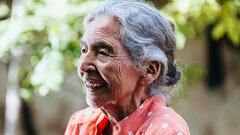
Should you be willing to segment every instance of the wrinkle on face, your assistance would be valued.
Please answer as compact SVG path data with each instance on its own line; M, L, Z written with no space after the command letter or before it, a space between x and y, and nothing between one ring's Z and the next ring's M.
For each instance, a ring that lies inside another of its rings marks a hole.
M80 57L80 63L86 59L90 61L92 65L96 66L96 72L100 72L93 75L100 76L94 78L99 78L105 80L108 85L109 90L103 91L107 94L100 95L97 99L92 99L97 102L101 100L108 99L112 102L124 98L121 96L129 94L134 91L132 84L127 84L130 82L136 83L137 78L135 69L133 65L133 61L131 56L129 52L122 43L120 32L120 23L115 19L109 16L101 16L92 20L88 25L85 33L81 40L81 46L87 49L88 52ZM100 42L105 43L112 48L112 52L107 56L102 55L98 55L98 50L96 46ZM128 80L130 75L132 76L132 80ZM87 56L89 58L83 58Z
M142 90L146 88L140 88L139 83L140 78L143 74L136 70L134 66L134 62L129 51L126 48L122 42L120 31L121 26L119 22L115 18L108 16L99 16L91 21L88 25L86 31L81 40L81 45L82 49L86 49L82 54L79 61L79 69L86 69L85 70L79 70L81 79L89 80L87 79L92 78L97 82L106 84L98 91L93 91L86 89L87 97L87 102L90 106L102 108L107 114L110 118L116 118L112 121L118 121L135 110L140 103L136 103L136 99L136 95L141 95L139 91L144 91ZM113 50L108 52L110 53L106 55L101 54L100 52L103 48L107 49L109 45ZM89 66L96 68L93 70L91 69L87 70ZM99 43L104 43L104 45L99 45ZM142 97L137 97L139 100Z
M86 32L84 35L87 34L88 35L92 35L92 36L87 38L90 38L86 40L88 40L93 41L88 43L90 44L94 44L92 43L99 40L103 40L105 41L109 44L114 47L116 47L122 43L120 32L120 28L121 24L116 19L109 16L104 15L99 17L98 17L92 20L87 27ZM110 23L108 19L98 19L101 18L105 18L103 17L108 18L112 18L112 19ZM91 38L93 38L93 39L89 39ZM82 37L85 38L84 36ZM92 27L93 26L95 27ZM110 37L112 38L109 38ZM115 40L112 40L113 39Z

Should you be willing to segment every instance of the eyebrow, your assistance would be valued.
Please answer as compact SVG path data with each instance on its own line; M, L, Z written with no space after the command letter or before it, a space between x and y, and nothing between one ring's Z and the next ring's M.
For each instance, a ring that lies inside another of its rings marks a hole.
M103 48L107 50L112 53L113 51L113 47L102 41L100 41L95 43L92 45L92 46L97 49L99 49ZM80 42L80 46L81 48L88 45L87 44L87 43L81 39Z

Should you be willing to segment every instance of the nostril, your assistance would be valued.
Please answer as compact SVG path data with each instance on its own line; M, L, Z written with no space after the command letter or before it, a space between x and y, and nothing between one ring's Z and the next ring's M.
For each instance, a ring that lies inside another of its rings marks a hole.
M87 70L90 71L96 71L96 67L95 66L91 64L92 65L88 65Z
M80 69L79 67L77 70L77 72L79 77L81 78L83 74Z
M82 78L84 74L83 72L80 72L80 77Z
M78 67L79 72L83 72L96 71L96 69L95 65L91 64L83 64Z
M85 57L80 57L79 61L78 62L78 67L81 73L82 72L86 72L91 71L89 70L95 71L96 69L94 62L94 59L93 61L92 57L89 56L91 54L88 54L88 56L83 56Z
M97 71L96 70L96 69L94 65L90 65L83 68L79 67L77 69L78 76L81 78L83 77L85 73L89 73Z

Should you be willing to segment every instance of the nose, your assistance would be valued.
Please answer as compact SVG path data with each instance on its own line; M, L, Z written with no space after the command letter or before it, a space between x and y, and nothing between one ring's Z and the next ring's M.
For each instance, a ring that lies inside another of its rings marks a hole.
M83 55L79 58L78 65L78 71L81 78L84 74L85 73L93 71L96 71L96 67L94 63L95 59L90 53L90 52L88 53Z

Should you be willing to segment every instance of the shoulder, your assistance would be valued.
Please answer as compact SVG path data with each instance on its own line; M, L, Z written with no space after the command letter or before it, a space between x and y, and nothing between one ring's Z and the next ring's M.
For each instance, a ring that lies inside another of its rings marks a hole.
M97 120L100 116L102 113L100 109L92 108L93 107L88 107L84 109L76 112L71 116L70 120L74 126L74 124L81 124L89 122L93 122Z
M82 134L83 133L88 132L88 128L85 127L94 127L97 121L101 115L102 113L100 109L97 109L89 107L88 108L75 112L71 117L68 123L65 133L65 135L76 135L80 133L80 129ZM84 127L81 126L85 125L84 126ZM85 129L82 129L83 128Z
M152 115L152 117L148 117L150 118L146 121L148 123L148 127L145 133L151 135L151 134L155 134L174 135L190 135L189 129L187 124L184 119L171 108L169 107L163 107L161 108L160 108L153 110Z

